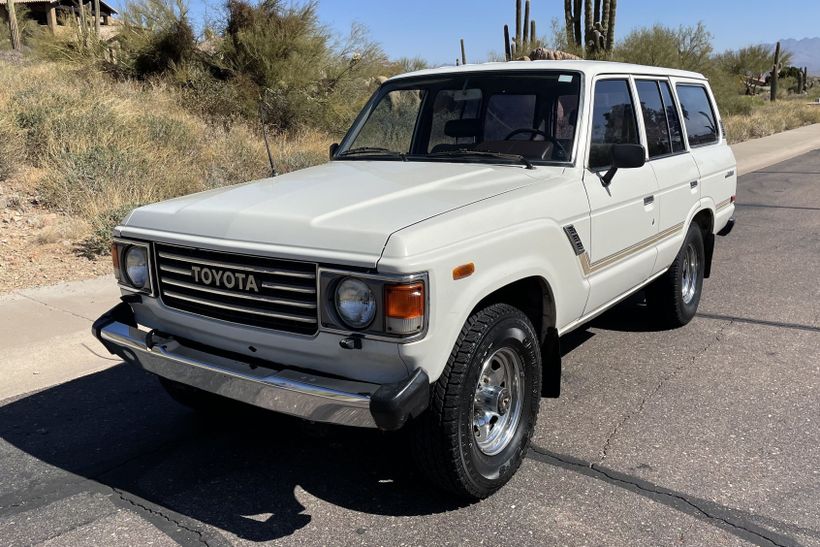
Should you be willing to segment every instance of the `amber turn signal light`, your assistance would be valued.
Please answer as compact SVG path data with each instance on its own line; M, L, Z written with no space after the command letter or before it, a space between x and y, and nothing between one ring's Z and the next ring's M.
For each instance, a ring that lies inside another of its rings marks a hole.
M423 327L425 307L424 283L418 283L399 285L385 285L385 306L386 328L389 333L406 335L421 331Z
M119 282L121 279L120 256L120 246L116 243L111 243L111 251L114 273L115 277Z
M475 269L475 264L472 262L455 267L452 272L452 276L454 280L459 280L468 277L474 273Z

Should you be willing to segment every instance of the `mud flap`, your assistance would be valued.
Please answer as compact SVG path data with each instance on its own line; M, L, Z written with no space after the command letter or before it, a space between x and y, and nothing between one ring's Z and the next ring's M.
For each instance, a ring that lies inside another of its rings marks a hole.
M705 255L704 274L705 279L710 277L711 271L712 261L714 250L715 242L715 238L714 234L708 233L704 235L704 251Z
M561 383L561 363L560 340L556 327L549 327L542 345L542 397L549 398L558 398L560 395Z

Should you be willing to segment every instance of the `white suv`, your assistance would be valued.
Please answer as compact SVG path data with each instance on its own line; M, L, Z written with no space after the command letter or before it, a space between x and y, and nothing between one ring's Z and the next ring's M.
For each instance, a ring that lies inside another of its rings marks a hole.
M308 420L390 430L406 428L422 470L440 486L467 497L484 498L502 486L517 469L529 444L542 396L558 397L560 385L559 338L643 287L659 320L672 327L686 324L695 314L711 264L715 234L726 235L734 225L735 165L708 82L699 74L651 67L589 61L544 61L475 65L422 71L391 78L377 91L325 165L274 178L188 196L136 209L115 230L113 259L124 301L100 318L92 329L108 350L156 375L174 398L194 407L213 404L219 395Z

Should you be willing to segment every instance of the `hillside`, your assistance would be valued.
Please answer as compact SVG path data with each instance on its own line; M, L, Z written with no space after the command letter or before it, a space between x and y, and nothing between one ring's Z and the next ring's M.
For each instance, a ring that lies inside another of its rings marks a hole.
M97 71L26 58L5 51L0 57L0 293L15 288L94 276L110 271L108 248L111 227L136 205L267 176L269 170L260 129L240 120L228 126L210 123L187 110L175 89L156 82L150 85L112 79ZM325 161L330 139L322 133L295 133L271 138L281 172Z
M815 38L793 39L781 39L781 47L793 54L793 65L800 67L807 67L810 75L820 76L820 36Z

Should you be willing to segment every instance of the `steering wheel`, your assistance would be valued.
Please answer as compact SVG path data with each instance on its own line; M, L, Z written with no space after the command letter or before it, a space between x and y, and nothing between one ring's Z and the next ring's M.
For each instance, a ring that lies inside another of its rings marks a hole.
M558 151L562 159L566 159L567 155L566 150L558 139L537 128L519 128L509 133L504 139L506 141L519 134L528 133L532 135L531 139L532 141L537 134L545 138L544 139L554 144Z

